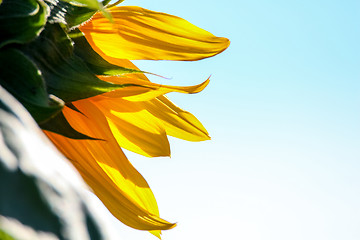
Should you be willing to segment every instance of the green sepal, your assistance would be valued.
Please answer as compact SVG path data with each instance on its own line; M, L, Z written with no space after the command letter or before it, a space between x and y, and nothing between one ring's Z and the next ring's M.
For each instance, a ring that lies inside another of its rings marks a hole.
M48 95L41 73L30 59L19 50L11 48L2 48L0 51L0 64L1 68L0 75L0 84L22 103L22 104L30 113L35 120L39 123L45 121L60 112L65 104L62 101L53 96Z
M40 124L39 125L41 129L53 132L69 138L76 139L98 140L100 140L101 139L94 138L81 133L74 129L69 123L62 112L59 113L59 114L45 122Z
M47 6L43 1L39 0L4 0L0 6L0 48L8 44L13 43L18 43L22 44L30 41L39 35L46 23L48 12Z
M83 33L80 30L76 29L69 33L69 35L75 43L74 48L74 53L78 56L85 62L87 66L94 74L99 75L119 75L131 73L144 73L140 70L127 68L111 64L102 58L99 54L95 52L91 46L87 41Z
M63 1L44 0L46 4L50 7L51 11L50 13L49 20L50 23L61 23L65 24L68 29L79 25L84 22L89 20L89 19L98 11L87 7L79 7Z
M84 114L71 102L67 103L66 102L66 106L75 111L79 113Z
M72 5L74 5L80 7L85 7L93 10L100 11L101 11L104 16L110 21L112 21L112 18L110 13L103 7L102 3L101 3L96 0L61 0L69 3Z
M60 0L66 2L67 2L73 5L81 7L85 7L96 10L101 10L103 6L102 6L101 2L100 4L97 0Z
M104 1L95 7L97 5L94 3L89 6L85 5L79 6L69 3L70 2L75 2L76 1L67 0L56 2L49 0L45 0L46 4L51 8L50 18L52 22L60 22L65 23L68 29L70 29L79 25L89 20L98 10L102 11L105 16L111 21L111 17L110 13L105 10L102 6L104 6L110 2L109 0ZM78 2L85 2L90 0L75 0Z
M109 83L98 79L87 66L81 58L73 54L73 43L64 31L60 24L56 23L54 24L48 24L39 37L32 42L22 47L22 50L31 58L32 58L42 73L49 93L58 97L66 103L94 96L120 88L125 86Z

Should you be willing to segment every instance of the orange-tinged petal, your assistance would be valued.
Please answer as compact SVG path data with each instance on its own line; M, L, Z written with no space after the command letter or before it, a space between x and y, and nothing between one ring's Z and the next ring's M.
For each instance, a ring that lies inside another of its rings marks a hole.
M57 147L73 164L77 168L84 179L113 215L125 224L136 229L147 230L160 230L169 229L176 226L160 218L156 201L150 188L145 180L131 164L123 153L112 134L105 118L102 113L91 101L86 100L82 100L75 103L77 108L84 114L79 113L68 108L63 109L66 118L75 129L84 133L105 140L76 140L67 138L53 133L45 132ZM156 235L160 232L155 232Z
M170 92L177 92L190 94L197 93L203 90L209 83L209 79L200 84L192 86L175 86L165 85L153 83L147 80L125 77L119 77L115 76L107 77L99 76L100 79L111 82L117 84L127 84L138 85L136 86L130 86L126 87L110 92L101 95L112 98L122 98L129 101L146 101L152 99Z
M229 45L229 39L218 37L196 26L181 18L167 14L153 11L134 6L111 7L109 10L113 17L113 24L100 13L95 14L93 18L88 22L80 27L88 41L95 51L108 61L115 64L113 59L146 60L197 60L213 56L225 50Z

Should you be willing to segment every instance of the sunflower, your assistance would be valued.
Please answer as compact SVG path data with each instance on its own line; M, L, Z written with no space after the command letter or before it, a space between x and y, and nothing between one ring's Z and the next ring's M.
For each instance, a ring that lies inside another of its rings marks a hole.
M94 84L90 94L73 83L78 92L60 81L55 84L51 73L47 74L48 63L42 64L41 58L28 47L21 48L27 57L31 53L45 78L47 90L52 89L56 100L61 103L61 109L55 111L44 120L35 114L46 135L63 154L77 169L85 181L113 215L123 223L135 229L146 230L160 238L160 231L173 228L175 224L161 219L155 198L147 182L129 161L122 150L123 148L147 157L170 156L170 147L167 135L190 141L201 141L210 139L207 131L195 116L172 103L165 95L170 92L176 92L192 94L202 91L209 83L209 79L198 85L185 87L162 85L151 82L142 71L129 60L169 60L192 61L213 56L225 50L229 45L229 39L216 36L178 17L133 6L111 6L95 13L86 21L81 17L81 24L76 25L80 20L73 17L74 26L69 26L65 31L74 47L73 53L84 61L87 67L91 69L97 80L101 80L101 86ZM48 4L52 12L48 20L57 21L54 12L61 8L55 5ZM44 28L52 30L48 25ZM53 39L47 35L45 39ZM64 21L70 21L65 16ZM95 51L89 53L88 49Z

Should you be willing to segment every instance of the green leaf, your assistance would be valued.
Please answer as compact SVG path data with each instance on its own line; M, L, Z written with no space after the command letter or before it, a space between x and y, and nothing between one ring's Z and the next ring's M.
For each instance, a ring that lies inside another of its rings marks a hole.
M11 239L62 239L73 240L86 239L99 240L105 238L99 224L96 219L101 218L94 210L82 192L86 187L84 182L68 163L51 145L23 107L7 92L0 85L0 197L0 240L11 235Z
M109 83L101 80L96 77L83 61L81 58L73 54L73 43L59 24L48 24L38 39L23 47L23 51L30 57L32 58L42 73L47 87L48 92L60 98L66 103L94 96L120 88L125 86Z
M42 122L50 118L60 112L64 105L62 101L52 96L49 96L46 90L43 78L42 79L41 73L33 62L19 50L11 48L4 48L0 50L0 84L4 87L23 104L37 122Z
M42 1L32 0L4 0L0 6L0 48L8 44L13 43L25 43L30 41L40 34L46 22L48 10L46 5Z
M82 59L86 63L88 68L96 75L120 75L128 73L143 73L143 71L118 66L110 63L105 60L98 54L93 50L91 46L87 41L85 37L81 31L76 29L69 33L69 35L75 43L74 48L74 53Z
M93 138L84 134L81 133L74 129L68 122L62 112L61 112L55 116L47 121L38 125L42 128L41 129L53 132L69 138L76 139L101 140L99 139Z

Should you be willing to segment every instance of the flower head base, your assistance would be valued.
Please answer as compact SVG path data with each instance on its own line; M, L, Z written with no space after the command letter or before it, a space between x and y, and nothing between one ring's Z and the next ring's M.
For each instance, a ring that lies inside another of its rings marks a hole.
M43 17L41 28L35 26L32 34L18 49L8 44L12 41L19 43L18 39L14 40L10 37L0 42L0 47L7 44L11 49L0 49L6 54L13 57L14 65L18 60L27 61L26 69L41 73L33 76L34 84L39 83L40 93L31 99L22 97L11 82L5 81L0 82L18 98L38 122L49 138L76 168L87 183L114 216L127 225L137 229L150 231L160 237L160 230L172 229L175 225L160 218L155 198L146 181L131 164L123 153L123 148L148 157L170 156L170 148L167 135L190 141L201 141L210 139L204 126L190 113L181 109L171 102L164 94L171 92L190 93L197 93L203 90L209 82L209 79L198 85L185 87L162 85L150 82L144 74L130 60L174 60L193 61L213 56L225 50L229 45L229 39L218 37L178 17L133 6L113 7L106 10L99 5L102 12L94 10L94 5L72 5L64 2L54 3L46 0L48 7L40 0L31 0L40 2L49 15ZM60 9L67 9L62 13L65 17L58 19ZM55 104L50 104L48 99L58 99ZM54 94L58 98L49 98L49 94ZM5 72L1 79L10 76ZM111 15L111 21L103 13ZM87 1L78 1L82 4Z

